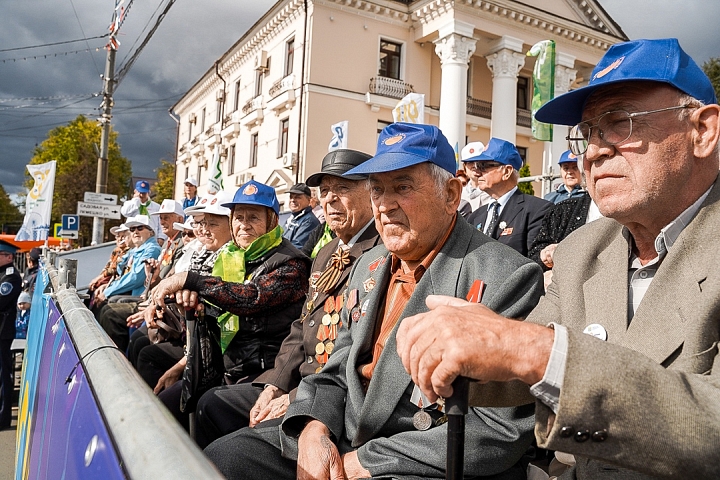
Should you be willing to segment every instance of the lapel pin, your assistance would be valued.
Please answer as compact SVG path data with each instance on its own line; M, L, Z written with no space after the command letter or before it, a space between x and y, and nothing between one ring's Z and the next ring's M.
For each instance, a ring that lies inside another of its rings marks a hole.
M586 326L583 332L601 340L606 341L607 339L607 331L602 325L598 324L591 324Z

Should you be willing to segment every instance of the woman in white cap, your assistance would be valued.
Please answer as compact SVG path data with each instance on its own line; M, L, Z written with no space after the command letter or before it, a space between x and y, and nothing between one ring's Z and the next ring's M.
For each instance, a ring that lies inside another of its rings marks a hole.
M289 332L292 322L299 317L308 285L309 259L282 236L282 229L278 224L279 204L273 188L253 180L240 187L231 201L222 205L232 209L230 223L234 241L222 249L214 266L212 276L205 277L189 272L176 275L160 283L154 292L154 303L162 306L166 296L174 295L185 308L195 308L200 298L205 305L206 315L216 316L220 329L220 340L225 369L224 380L226 384L249 382L265 370L273 367L275 358L282 342ZM170 390L179 389L176 383ZM165 395L166 404L171 392ZM196 392L195 399L203 392Z
M110 228L110 233L115 236L116 247L113 250L107 263L98 276L91 280L88 290L91 295L88 308L92 308L94 301L94 293L97 288L108 283L118 275L117 268L122 258L130 248L126 240L128 229L124 224Z

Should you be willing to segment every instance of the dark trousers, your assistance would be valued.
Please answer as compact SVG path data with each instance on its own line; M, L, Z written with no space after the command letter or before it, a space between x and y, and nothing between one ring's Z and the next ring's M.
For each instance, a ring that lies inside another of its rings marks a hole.
M196 421L195 440L200 448L204 448L217 439L249 425L249 413L263 390L248 383L240 384L218 387L211 389L200 397L196 411Z
M297 462L281 457L279 427L283 418L264 421L255 428L245 428L212 442L204 451L208 457L228 480L242 479L247 480L285 479L292 480L296 478Z
M177 363L184 355L184 344L182 339L155 344L150 344L148 340L137 340L147 344L138 352L136 363L136 369L140 375L153 390L158 381L163 374ZM133 350L137 351L137 344Z
M98 318L98 322L118 348L123 352L127 351L129 340L129 333L127 323L127 318L137 310L137 303L107 303L100 311Z
M12 414L12 406L14 386L13 365L13 358L11 350L12 340L0 340L0 393L1 397L0 416L0 428L10 427Z
M137 358L141 350L145 347L151 344L148 335L147 326L144 324L129 335L130 337L127 354L129 360L133 366L137 368Z

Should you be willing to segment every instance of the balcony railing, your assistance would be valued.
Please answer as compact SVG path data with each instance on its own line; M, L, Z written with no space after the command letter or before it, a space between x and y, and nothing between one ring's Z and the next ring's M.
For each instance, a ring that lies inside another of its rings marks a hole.
M414 88L412 85L399 80L386 77L374 77L370 79L369 90L370 93L397 99L401 99L408 94L414 92Z
M268 94L270 98L274 98L283 92L289 89L293 88L294 80L294 75L291 74L287 76L280 79L273 84L269 90Z
M492 103L487 101L482 100L467 96L467 114L489 119L491 118L492 108Z
M226 114L223 120L223 125L228 125L231 121L232 117L232 113Z
M243 115L246 115L257 109L261 107L262 101L262 96L258 96L251 99L243 106L242 111Z
M530 110L518 108L517 110L516 125L524 127L531 128L532 122L532 116Z

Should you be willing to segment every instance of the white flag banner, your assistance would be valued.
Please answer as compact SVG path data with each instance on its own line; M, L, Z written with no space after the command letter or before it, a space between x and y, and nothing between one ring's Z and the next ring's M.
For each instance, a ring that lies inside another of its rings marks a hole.
M218 192L223 190L223 176L220 163L220 150L218 146L216 146L214 152L213 158L208 167L209 176L207 189L209 193L214 195Z
M15 240L19 241L30 240L47 240L50 225L56 168L56 162L52 161L38 165L27 165L26 168L34 179L34 183L32 188L28 194L26 200L24 221L22 226L16 235Z
M339 149L347 149L348 147L347 134L348 136L348 121L341 121L331 126L331 130L333 134L332 140L330 142L328 148L328 152L333 151Z
M424 121L424 94L410 93L403 98L392 111L394 122L419 123L420 124L426 123Z

